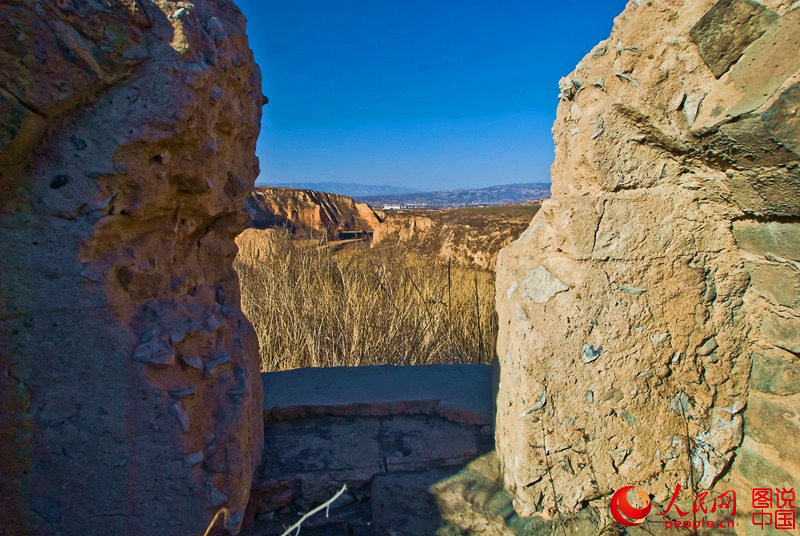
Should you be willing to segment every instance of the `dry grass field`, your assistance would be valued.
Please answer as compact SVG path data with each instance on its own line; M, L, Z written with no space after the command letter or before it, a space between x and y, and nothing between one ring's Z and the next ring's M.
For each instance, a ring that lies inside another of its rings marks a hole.
M272 232L269 257L257 263L237 262L242 292L242 308L255 327L261 348L262 370L271 371L302 367L489 362L494 358L497 328L494 300L494 274L458 266L433 256L421 257L408 249L371 249L365 244L339 248L293 241L287 231Z

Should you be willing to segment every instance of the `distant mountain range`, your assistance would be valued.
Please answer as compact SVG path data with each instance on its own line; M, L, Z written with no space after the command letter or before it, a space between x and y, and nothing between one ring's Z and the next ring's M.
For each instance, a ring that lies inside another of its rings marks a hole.
M287 188L304 189L314 190L320 192L343 195L354 198L359 197L417 193L418 190L400 187L384 185L372 185L353 183L327 182L294 182L286 183L264 182L257 185L260 186L274 186Z
M434 208L476 205L513 204L550 197L550 183L522 183L499 185L483 188L448 190L423 192L407 188L393 186L332 182L301 182L285 183L263 182L258 186L276 186L285 188L308 189L328 193L344 195L379 208L383 205L424 206Z
M550 197L550 183L518 183L471 189L446 190L440 191L362 196L354 196L358 201L362 201L379 208L384 205L417 206L434 208L479 205L512 204L541 199Z

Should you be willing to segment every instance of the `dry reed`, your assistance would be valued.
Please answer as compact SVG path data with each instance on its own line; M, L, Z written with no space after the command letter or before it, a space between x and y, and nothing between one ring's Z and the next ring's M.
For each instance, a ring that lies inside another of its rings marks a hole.
M238 260L236 266L241 282L242 308L254 326L260 343L263 371L270 371L305 367L488 362L494 358L497 324L494 302L494 277L491 273L454 266L435 257L421 257L410 251L356 247L335 252L333 247L295 244L287 232L277 232L273 240L270 258L255 265Z

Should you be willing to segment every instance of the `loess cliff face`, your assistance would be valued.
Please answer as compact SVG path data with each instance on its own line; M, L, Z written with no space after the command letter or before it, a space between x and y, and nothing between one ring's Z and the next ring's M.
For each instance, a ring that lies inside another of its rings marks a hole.
M384 247L401 248L450 260L462 265L488 271L494 271L498 252L522 233L538 209L538 205L513 205L509 206L468 207L449 210L401 211L388 211L384 221L374 230L372 247Z
M610 37L596 46L560 84L561 92L554 132L553 199L546 201L524 234L499 254L496 298L500 325L498 352L501 367L496 439L507 487L515 493L517 510L525 515L568 513L625 485L641 487L661 501L669 498L677 483L697 488L738 489L746 497L752 487L800 486L800 362L800 163L800 9L784 1L719 0L660 2L631 2L616 20Z
M380 222L380 218L367 204L357 202L346 196L309 190L273 187L257 187L247 200L246 209L252 220L252 226L259 229L274 227L286 227L295 234L300 235L326 236L330 239L344 238L349 236L371 234Z
M261 389L257 343L252 328L240 311L238 283L232 264L236 250L233 240L248 220L242 208L259 169L254 150L261 114L260 75L248 48L244 17L231 1L122 0L118 2L0 2L0 220L0 344L0 472L3 534L202 534L214 517L218 526L237 532L262 446Z

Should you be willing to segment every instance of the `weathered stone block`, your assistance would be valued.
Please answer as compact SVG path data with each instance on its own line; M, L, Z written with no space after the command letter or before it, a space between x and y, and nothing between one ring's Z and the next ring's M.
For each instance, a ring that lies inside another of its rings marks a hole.
M284 474L318 472L334 470L353 474L346 478L363 481L367 481L381 471L381 451L378 439L380 424L378 419L361 419L329 417L316 417L304 419L272 422L265 430L265 440L268 446L267 454Z
M751 277L751 287L762 295L775 303L789 307L800 307L800 272L788 265L747 262L745 266Z
M763 34L767 26L778 18L777 14L752 0L719 0L692 28L689 35L697 45L701 56L717 78L721 76L739 59L747 46Z
M736 459L734 463L734 470L739 472L745 479L759 487L777 487L781 486L789 488L800 485L800 478L787 472L775 463L772 456L765 455L765 446L748 439L737 452Z
M730 174L735 169L740 170L754 189L764 196L764 201L771 204L788 204L796 213L800 176L800 171L793 167L799 156L783 144L771 133L761 115L753 114L721 125L717 133L706 136L706 142L709 146L708 157L724 158L727 163L726 173ZM776 194L782 194L788 199L775 198ZM786 215L794 215L788 209ZM770 184L774 180L779 184Z
M790 395L800 393L800 362L787 352L779 353L781 350L763 351L759 350L754 353L750 381L751 388L761 392L779 395Z
M768 313L763 319L760 326L761 332L767 339L770 343L794 353L800 353L800 319L793 317L786 317L780 316L774 313Z
M713 238L708 236L694 237L679 229L679 221L674 211L677 200L659 196L652 207L645 198L640 196L635 199L608 199L604 205L604 210L596 233L592 258L599 260L636 260L650 256L652 251L657 251L663 254L680 254L697 247L699 242Z
M785 91L781 95L771 107L762 114L762 119L768 131L787 148L793 151L796 155L800 155L800 83L795 83Z
M768 27L763 36L746 48L741 59L732 66L727 76L720 80L718 84L712 85L698 113L698 118L692 126L692 132L708 134L724 123L756 111L774 97L776 92L800 70L800 56L794 52L800 47L800 10L795 8L785 13L774 23Z
M460 464L477 455L479 451L476 430L471 427L467 427L435 418L392 417L385 420L382 427L381 442L386 464L390 471L406 471L441 465L455 465Z
M749 157L753 157L754 167L732 175L725 180L737 204L745 213L762 217L769 216L796 216L800 208L800 168L792 169L779 163L774 167L768 167L758 166L759 154L749 153ZM792 155L787 151L774 147L773 154L780 153ZM797 157L789 156L786 160L792 160ZM763 159L761 164L767 160Z
M425 366L381 366L306 368L262 374L265 418L283 420L322 415L338 416L437 415L452 422L484 426L492 422L492 369L486 365L429 365Z
M745 433L754 440L763 444L771 445L785 462L796 466L800 465L800 407L790 399L778 400L765 398L758 395L751 395L748 401L748 408L746 416Z
M738 246L750 252L762 255L773 255L794 260L800 260L800 223L786 222L765 222L746 220L733 222L733 234Z

